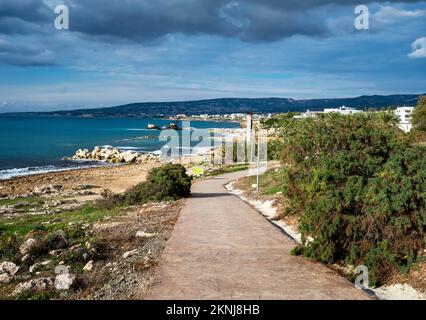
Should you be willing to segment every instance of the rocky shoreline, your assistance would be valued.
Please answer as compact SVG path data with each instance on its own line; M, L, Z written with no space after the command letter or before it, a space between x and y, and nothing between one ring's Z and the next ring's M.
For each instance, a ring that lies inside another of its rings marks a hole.
M5 215L10 216L21 213L21 211L28 213L29 200L35 200L41 198L51 200L76 200L80 203L98 199L102 197L101 195L104 190L109 190L115 193L121 193L140 182L144 181L147 173L154 167L158 166L160 163L136 163L128 164L124 163L119 165L115 165L73 169L69 170L43 173L12 178L5 180L0 180L0 217ZM45 212L45 208L40 205L31 204L32 208L35 212Z
M105 161L111 163L156 163L160 162L160 156L152 153L142 153L132 150L123 151L117 148L110 146L102 147L96 146L93 150L85 149L78 149L74 155L70 159L73 160L82 160L101 161ZM69 160L69 158L64 159Z

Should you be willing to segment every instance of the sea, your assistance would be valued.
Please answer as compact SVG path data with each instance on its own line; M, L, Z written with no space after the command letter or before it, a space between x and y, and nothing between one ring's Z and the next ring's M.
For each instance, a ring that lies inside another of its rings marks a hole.
M182 127L182 122L159 119L129 118L91 118L59 117L18 117L0 117L0 180L26 175L95 166L108 165L100 162L67 160L63 159L72 156L78 148L92 149L96 146L112 146L124 150L133 150L143 153L153 152L157 154L166 143L160 140L160 130L147 130L147 124L153 124L160 127L167 126L173 122ZM239 128L239 123L231 122L207 121L190 121L190 127L198 129L219 128ZM180 135L182 131L177 131Z

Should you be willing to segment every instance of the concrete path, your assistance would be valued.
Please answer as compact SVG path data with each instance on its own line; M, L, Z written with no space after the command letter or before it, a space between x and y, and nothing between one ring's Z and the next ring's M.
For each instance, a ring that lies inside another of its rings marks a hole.
M228 193L223 185L232 180L243 176L246 172L237 172L197 182L193 186L192 197L188 199L164 252L152 287L148 299L322 299L369 299L366 294L328 268L318 263L312 262L304 258L290 255L290 251L295 245L289 238L246 203L237 197Z

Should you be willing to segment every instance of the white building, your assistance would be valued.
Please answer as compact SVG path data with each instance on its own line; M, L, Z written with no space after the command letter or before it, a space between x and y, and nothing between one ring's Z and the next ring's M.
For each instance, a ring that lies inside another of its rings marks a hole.
M312 118L313 118L318 114L324 113L320 111L313 111L307 110L307 111L297 116L294 116L295 119Z
M399 127L405 132L410 132L412 128L412 121L411 123L412 118L412 114L414 110L414 107L399 107L395 110L395 114L399 117Z
M313 111L307 110L304 114L303 112L300 116L296 116L293 118L300 119L305 118L316 117L317 114L337 113L345 115L348 115L365 112L364 111L353 108L343 106L339 108L327 108L323 110L325 111Z
M339 108L332 108L324 109L324 113L339 113L345 115L349 115L358 113L362 113L364 111L353 108L343 106Z

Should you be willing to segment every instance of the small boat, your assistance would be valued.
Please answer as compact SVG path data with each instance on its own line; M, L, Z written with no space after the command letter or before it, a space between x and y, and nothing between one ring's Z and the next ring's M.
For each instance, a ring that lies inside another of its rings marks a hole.
M175 123L170 123L168 127L168 129L177 130L181 130L181 128L179 128L179 126Z
M159 129L161 128L156 125L152 124L148 124L147 127L147 129L154 130L161 130Z

